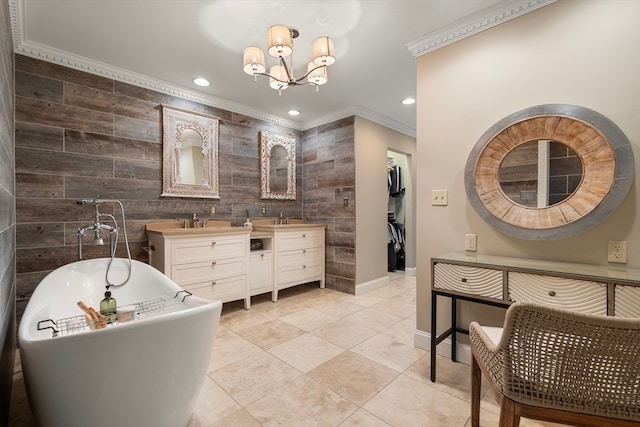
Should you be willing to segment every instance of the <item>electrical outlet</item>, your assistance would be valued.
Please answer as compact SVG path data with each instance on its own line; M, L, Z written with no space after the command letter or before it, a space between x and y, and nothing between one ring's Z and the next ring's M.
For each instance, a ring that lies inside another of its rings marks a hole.
M476 251L477 249L477 236L474 234L466 234L465 237L465 250L468 251Z
M267 210L266 206L261 206L261 212L263 215L266 214Z
M608 241L608 262L619 263L627 263L627 241Z
M431 199L433 207L434 206L447 206L448 204L448 191L446 190L432 190L432 195Z
M216 205L212 205L214 206L211 206L210 211L211 214L215 214L216 212Z

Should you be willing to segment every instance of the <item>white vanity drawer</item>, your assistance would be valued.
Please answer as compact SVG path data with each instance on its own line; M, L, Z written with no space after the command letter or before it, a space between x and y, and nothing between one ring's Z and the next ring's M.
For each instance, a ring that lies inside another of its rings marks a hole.
M508 282L509 301L528 301L557 306L565 309L601 315L607 315L607 285L602 283L566 278L515 272L510 272Z
M186 290L197 296L211 300L220 300L224 302L232 301L238 299L244 298L245 290L245 276L238 276L224 279L213 280L181 286Z
M313 265L320 264L321 258L321 249L317 248L310 249L304 249L284 252L280 252L280 268L286 268L292 266Z
M234 237L223 237L213 236L208 238L203 238L179 240L172 243L171 250L171 258L173 264L190 263L201 261L225 258L242 257L246 255L246 239Z
M171 278L180 285L184 285L212 280L239 275L244 275L246 270L244 258L239 259L233 259L214 261L208 261L196 263L173 265L171 272Z
M634 286L615 285L614 290L615 294L614 298L615 302L614 312L616 317L631 317L640 318L640 287Z
M434 287L444 289L480 296L498 299L503 299L503 273L498 270L443 263L436 263L434 266Z
M289 282L298 282L303 283L306 281L321 280L322 267L320 264L310 265L295 265L287 267L281 267L279 278L280 284L285 284Z
M315 248L325 246L322 238L323 234L322 231L314 231L302 230L300 231L294 231L283 233L278 236L278 251L284 251L309 248Z

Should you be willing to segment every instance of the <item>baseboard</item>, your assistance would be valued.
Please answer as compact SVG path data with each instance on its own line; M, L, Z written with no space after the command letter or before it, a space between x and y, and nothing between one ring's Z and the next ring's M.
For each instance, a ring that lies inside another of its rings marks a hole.
M355 295L361 295L383 287L389 284L389 276L385 276L373 280L356 285L355 290Z
M414 346L426 351L430 351L431 339L430 333L418 330L414 331ZM467 344L457 343L456 349L457 355L457 361L470 365L471 361L471 352L470 345ZM436 351L437 354L451 359L451 339L448 338L438 344Z
M416 267L411 267L413 268L405 268L405 276L415 277L416 275Z

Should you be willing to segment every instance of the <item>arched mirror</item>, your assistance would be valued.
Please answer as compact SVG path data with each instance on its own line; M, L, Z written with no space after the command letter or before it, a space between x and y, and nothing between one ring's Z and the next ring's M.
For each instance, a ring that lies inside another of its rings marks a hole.
M181 184L188 184L193 185L204 183L204 160L205 156L202 151L204 142L202 135L195 130L187 128L182 133L179 138L179 162L176 163L176 181Z
M261 199L292 200L296 200L296 167L295 138L276 134L268 132L260 132L260 151L261 173Z
M213 116L185 111L171 107L163 106L163 189L162 196L205 198L219 198L218 187L218 127L219 119Z
M634 174L633 152L626 136L612 121L590 109L566 104L547 104L526 109L508 116L493 125L479 140L470 154L465 169L465 187L470 204L482 218L501 232L515 237L532 240L557 239L575 235L597 225L617 209L626 197L633 182ZM543 194L539 202L537 196Z

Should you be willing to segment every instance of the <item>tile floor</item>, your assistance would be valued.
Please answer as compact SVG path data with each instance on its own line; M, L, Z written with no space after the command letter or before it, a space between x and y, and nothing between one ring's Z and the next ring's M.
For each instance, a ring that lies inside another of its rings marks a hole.
M306 284L281 292L278 303L271 303L269 294L252 298L252 310L243 310L241 302L224 305L208 373L188 427L328 426L405 427L418 426L469 427L470 366L438 357L438 382L429 381L429 353L413 346L416 317L415 278L391 272L389 285L361 296L354 296ZM29 409L18 362L16 369L10 427L31 427L36 425ZM498 426L498 406L485 390L482 403L481 422L482 426ZM522 427L557 425L522 420Z

